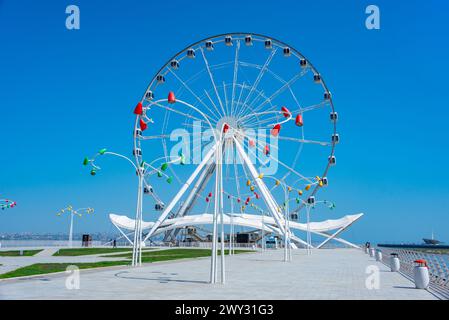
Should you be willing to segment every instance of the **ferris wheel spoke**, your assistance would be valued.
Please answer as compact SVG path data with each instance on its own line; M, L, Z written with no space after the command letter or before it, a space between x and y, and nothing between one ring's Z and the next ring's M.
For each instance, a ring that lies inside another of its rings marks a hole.
M241 89L239 95L239 97L235 107L234 114L235 117L239 117L239 116L241 112L241 111L237 113L235 112L238 111L239 106L241 102L242 97L245 86L246 85L244 81L241 86L240 85Z
M161 104L156 102L155 102L151 105L156 106L171 112L176 113L183 116L187 118L190 118L207 124L208 123L204 120L191 115L175 109Z
M182 85L189 91L192 96L208 110L211 114L212 115L214 114L210 109L204 102L182 79L174 72L170 68L169 70Z
M301 139L285 136L278 135L277 139L282 140L291 141L308 144L314 144L324 146L332 146L332 143L328 142L318 141L313 140ZM269 135L266 135L260 134L257 136L264 137L269 137Z
M234 62L233 79L232 87L231 104L230 108L231 110L231 116L234 116L234 105L235 93L235 89L238 77L238 65L239 59L238 61L240 45L240 41L237 41L237 45L236 46Z
M262 103L255 108L254 111L258 111L265 105L269 102L273 101L277 96L283 92L293 84L299 79L307 73L308 69L306 69L301 72L297 74L292 78L290 80L286 82L268 98Z
M225 110L224 109L221 99L216 86L213 75L211 70L207 59L204 53L204 51L201 46L200 49L205 65L207 70L216 95L220 106L222 111L223 111L223 115L227 114Z
M316 104L301 108L297 110L292 111L293 113L300 112L298 113L303 113L311 111L324 107L328 105L330 105L328 100L323 100L323 101L317 104Z
M221 115L221 113L212 99L209 94L205 89L204 92L205 90L205 94L215 109L217 113L215 114ZM215 117L215 120L216 118L218 122L218 118ZM212 114L214 114L213 112Z
M269 65L277 51L277 48L271 50L270 54L265 62L263 66L260 70L258 75L251 88L243 103L243 107L245 106L248 100L258 85L265 73L268 68Z

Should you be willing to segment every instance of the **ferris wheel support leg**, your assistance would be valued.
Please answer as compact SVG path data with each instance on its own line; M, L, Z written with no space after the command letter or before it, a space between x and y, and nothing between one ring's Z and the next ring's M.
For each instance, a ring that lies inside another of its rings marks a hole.
M212 175L213 171L215 170L215 166L212 164L207 166L198 179L196 183L190 192L190 193L185 202L182 204L180 209L176 216L177 217L182 217L188 214L191 209L194 205L201 192L203 191L209 180ZM169 231L168 236L163 241L170 241L176 238L179 233L181 229L179 228L174 230Z
M143 241L145 241L153 235L156 230L160 225L166 218L173 208L177 203L200 172L213 156L215 151L217 147L217 142L209 151L201 162L189 178L183 185L179 191L175 196L155 223Z
M133 245L132 266L137 266L139 263L139 259L141 244L141 222L140 224L141 218L140 214L141 210L141 192L142 180L142 176L139 174L138 192L137 197L136 214L135 221L134 238Z
M264 199L281 233L281 235L285 236L286 232L283 221L285 219L279 215L278 210L279 207L276 202L273 198L270 192L263 181L259 177L257 171L244 151L243 148L236 138L234 138L237 150L249 170L261 192Z

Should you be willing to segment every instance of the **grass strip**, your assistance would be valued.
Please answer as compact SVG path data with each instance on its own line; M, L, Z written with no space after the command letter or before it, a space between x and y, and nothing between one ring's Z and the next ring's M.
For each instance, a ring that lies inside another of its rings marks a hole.
M132 248L68 248L64 249L59 249L55 254L54 252L53 256L81 256L86 255L103 254L107 253L128 252L132 252Z
M58 272L62 272L66 270L68 266L72 265L76 266L80 269L98 268L122 265L128 265L130 261L102 261L104 262L82 263L40 263L34 264L17 269L0 275L0 279L12 278L17 277L36 275L42 274L46 274Z
M20 250L13 250L9 251L0 251L0 256L4 257L15 256L21 256L20 254ZM33 256L38 253L42 251L42 249L37 249L39 250L23 250L23 252L22 256Z

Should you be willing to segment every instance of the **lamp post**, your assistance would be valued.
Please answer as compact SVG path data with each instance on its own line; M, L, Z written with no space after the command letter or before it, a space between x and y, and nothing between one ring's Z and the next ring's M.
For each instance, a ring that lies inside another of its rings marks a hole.
M131 164L136 173L138 177L138 190L136 210L135 221L134 236L133 247L132 262L132 266L137 266L141 265L142 229L141 230L142 222L142 200L144 179L145 169L143 162L141 166L137 167L135 163L129 158L121 154L107 151L107 149L103 148L91 159L85 157L82 164L86 166L90 164L92 168L90 172L91 176L95 176L98 170L102 170L99 166L95 164L95 161L98 156L109 155L120 158L126 160L130 164Z
M98 156L111 155L125 160L130 164L131 164L138 177L138 189L136 209L133 245L132 266L140 266L142 263L142 248L145 242L142 238L142 224L143 218L142 214L143 210L143 193L150 193L152 196L159 205L162 203L158 197L154 194L153 189L145 180L146 175L156 174L160 177L167 176L167 182L171 184L172 178L164 173L164 172L169 164L180 161L184 163L184 156L181 154L174 159L164 163L160 169L153 166L153 162L159 161L164 158L159 158L150 163L143 161L139 164L135 164L131 159L121 154L107 151L107 149L103 148L91 159L86 157L83 161L83 165L91 165L91 175L95 176L97 172L102 169L95 163Z
M69 237L68 246L71 248L73 245L73 217L76 215L80 217L82 217L82 213L85 213L90 214L94 212L94 209L89 207L75 209L70 205L66 207L62 209L61 209L59 213L57 213L57 216L60 216L66 212L70 213L70 218Z

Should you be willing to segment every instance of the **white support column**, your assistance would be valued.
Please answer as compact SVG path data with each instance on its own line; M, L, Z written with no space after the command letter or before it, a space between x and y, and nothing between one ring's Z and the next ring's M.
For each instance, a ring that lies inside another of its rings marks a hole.
M225 282L225 249L224 242L225 244L224 233L224 219L223 196L223 182L222 165L222 161L224 154L224 149L220 147L219 149L218 147L219 153L219 163L218 161L219 175L220 180L219 188L220 188L218 196L220 201L220 207L219 205L220 210L221 224L221 283L224 284Z
M72 209L70 212L71 217L70 221L69 238L69 247L71 248L73 245L73 218L74 214Z
M312 254L311 253L311 242L310 225L310 206L308 205L306 205L307 223L307 244L308 242L307 251L308 255Z
M217 148L217 142L209 151L201 162L189 178L183 185L179 191L175 196L155 223L143 241L145 241L154 234L155 231L166 218L173 208L177 203L200 172L211 158Z
M141 171L140 173L141 168L137 168L138 180L138 190L136 210L135 223L134 235L133 248L132 262L132 266L137 266L141 264L141 251L142 233L141 224L142 216L141 218L142 206L142 187L143 179Z
M220 206L219 201L220 183L219 178L220 180L219 156L220 158L220 142L215 150L215 186L214 203L213 226L212 243L211 262L210 283L212 284L216 283L217 271L217 239L218 235L217 224L218 214Z

